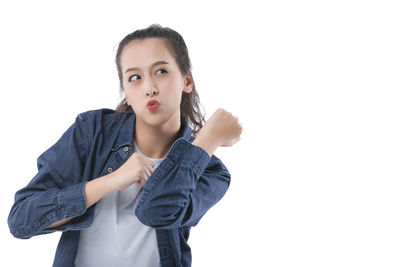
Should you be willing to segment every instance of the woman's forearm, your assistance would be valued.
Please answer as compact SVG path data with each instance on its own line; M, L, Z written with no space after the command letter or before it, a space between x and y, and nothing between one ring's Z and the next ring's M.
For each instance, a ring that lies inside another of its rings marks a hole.
M113 184L113 178L116 174L114 172L104 176L94 179L86 183L84 191L86 200L86 210L93 205L106 195L117 189L114 182ZM60 226L70 221L74 217L70 217L56 222L51 225L45 229L49 229Z
M88 182L85 187L85 195L87 208L91 207L93 205L106 195L112 192L117 190L116 184L113 181L114 176L118 174L115 172L111 173L103 176Z
M192 143L192 144L200 147L206 151L209 155L211 158L218 146L217 142L214 140L213 140L206 135L203 135L199 134Z

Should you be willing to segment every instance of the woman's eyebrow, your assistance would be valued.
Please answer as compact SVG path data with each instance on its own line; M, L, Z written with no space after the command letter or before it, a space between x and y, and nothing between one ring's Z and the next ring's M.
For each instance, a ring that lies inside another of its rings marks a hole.
M161 60L162 61L158 61L154 63L153 63L151 67L153 67L157 65L165 64L169 64L168 62ZM140 68L135 67L133 68L129 68L125 70L125 74L126 73L130 71L140 70Z

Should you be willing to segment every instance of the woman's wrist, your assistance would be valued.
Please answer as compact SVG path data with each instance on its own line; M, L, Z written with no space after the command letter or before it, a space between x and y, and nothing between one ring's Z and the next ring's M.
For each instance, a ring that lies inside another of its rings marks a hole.
M93 205L102 198L106 195L114 191L118 190L113 180L113 176L115 176L115 173L111 173L92 180L87 183L85 187L85 193L87 208L88 208Z
M205 132L200 132L199 134L192 143L192 144L200 147L206 151L211 158L212 156L219 145L218 141L214 138L210 138Z
M86 210L93 205L103 197L109 193L116 190L115 184L112 180L115 173L110 173L110 174L94 179L86 183L84 191L85 195L86 203ZM74 217L70 217L65 219L58 221L54 223L45 229L51 229L65 224L70 221Z

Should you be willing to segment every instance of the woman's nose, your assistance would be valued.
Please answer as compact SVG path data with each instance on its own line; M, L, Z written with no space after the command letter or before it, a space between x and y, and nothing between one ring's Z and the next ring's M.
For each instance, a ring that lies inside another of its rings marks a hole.
M157 90L155 89L150 89L146 91L146 95L148 95L152 96L156 94L157 94Z
M156 86L153 80L151 79L147 79L147 81L144 85L146 89L145 90L145 94L149 96L150 96L154 95L158 93L158 89L157 91Z

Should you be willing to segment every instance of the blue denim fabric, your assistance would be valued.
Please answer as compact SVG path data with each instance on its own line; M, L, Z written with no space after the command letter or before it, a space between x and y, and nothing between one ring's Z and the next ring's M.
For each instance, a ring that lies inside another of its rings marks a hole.
M39 156L37 160L38 172L28 185L16 192L15 199L8 218L10 231L16 238L27 239L33 236L59 231L63 231L56 251L53 266L73 266L77 251L80 230L89 227L93 221L96 204L87 209L84 188L88 181L105 175L119 168L132 155L134 133L135 113L127 112L116 112L110 109L91 110L78 114L75 121L66 131L57 142ZM174 142L165 158L148 179L143 188L135 213L139 220L146 225L156 228L156 232L161 266L191 266L191 251L187 242L191 227L197 225L204 214L224 196L230 184L230 173L221 160L214 155L210 157L207 152L198 146L192 145L193 137L187 120L182 118L179 136ZM44 230L53 223L69 217L75 217L66 224L50 230Z

